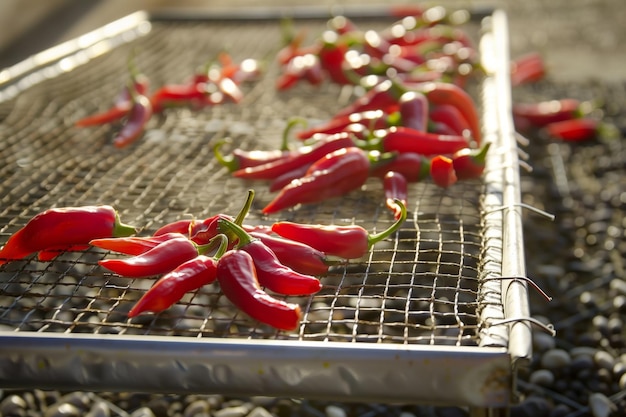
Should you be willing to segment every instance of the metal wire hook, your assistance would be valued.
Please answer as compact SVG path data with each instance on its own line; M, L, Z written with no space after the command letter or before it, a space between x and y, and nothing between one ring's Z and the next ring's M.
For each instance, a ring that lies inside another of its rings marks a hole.
M521 202L516 204L510 205L505 205L485 212L485 214L490 214L497 211L501 211L508 208L515 207L520 207L525 208L531 211L539 214L553 221L556 216L543 210L537 208L533 206Z
M525 322L523 321L529 322L540 328L552 336L556 336L556 331L552 324L545 324L538 320L534 318L530 317L522 317L516 318L515 317L511 318L503 319L492 322L488 322L487 327L508 324L514 322Z
M544 291L531 279L527 277L523 276L501 276L497 277L489 277L483 278L483 281L492 280L503 280L507 279L514 280L522 280L526 282L532 286L538 293L548 301L552 301L552 297L550 296Z

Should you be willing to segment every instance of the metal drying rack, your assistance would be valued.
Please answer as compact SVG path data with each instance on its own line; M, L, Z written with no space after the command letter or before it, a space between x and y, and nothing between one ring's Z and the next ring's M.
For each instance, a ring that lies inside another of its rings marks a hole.
M302 325L292 333L279 332L250 321L221 297L217 286L201 289L162 314L129 320L124 315L152 281L123 279L98 268L97 259L114 255L95 250L64 254L49 264L32 259L0 266L0 387L279 396L350 401L418 403L489 408L508 407L514 400L516 369L531 358L531 328L524 260L517 143L510 113L508 30L506 13L498 10L474 14L482 62L487 73L478 89L485 139L493 142L484 179L456 185L444 191L428 183L412 185L409 221L395 236L376 245L365 259L338 267L322 280L325 289L313 297L294 298L304 309ZM151 79L177 81L194 68L202 54L214 53L224 46L238 58L254 57L280 42L277 22L282 13L213 16L149 15L141 11L0 72L0 157L3 173L0 188L0 243L44 207L84 204L113 204L127 223L142 224L148 232L172 220L192 215L200 217L221 212L235 213L249 185L234 180L214 161L209 144L228 137L243 147L272 147L288 115L324 119L347 91L331 84L315 89L302 86L280 95L273 90L271 76L249 87L243 103L204 110L175 109L151 124L142 142L130 150L112 150L110 126L85 131L73 127L73 120L103 107L124 78L126 57L132 49L140 68L149 68ZM357 223L370 230L385 228L392 220L382 206L380 185L371 181L364 192L346 196L338 207L336 201L305 207L279 215L289 220L330 223ZM323 12L307 10L296 16L295 23L318 30ZM368 16L366 8L359 10L365 24L382 22L380 10ZM254 208L248 221L268 224L277 218L258 215Z

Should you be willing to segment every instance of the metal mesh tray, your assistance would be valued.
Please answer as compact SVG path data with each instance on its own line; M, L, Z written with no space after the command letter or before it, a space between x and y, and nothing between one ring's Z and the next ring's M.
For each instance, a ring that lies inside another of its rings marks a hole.
M333 269L323 280L324 290L312 297L289 297L303 307L303 321L295 332L280 332L258 324L236 310L221 294L217 284L204 287L161 314L128 319L125 313L155 280L121 278L98 267L97 260L114 255L96 249L64 254L48 264L31 259L0 266L0 386L116 391L197 392L499 407L510 404L516 365L532 356L520 216L517 146L510 116L507 18L498 10L482 21L469 24L480 41L481 57L488 74L475 89L483 116L484 137L493 144L484 180L459 183L445 191L428 182L411 185L408 221L396 235L376 245L365 258ZM212 157L212 143L228 137L240 148L275 148L287 119L293 115L322 120L348 101L351 91L329 84L316 88L301 86L282 94L272 87L276 69L269 66L263 79L246 87L244 102L201 110L173 109L152 120L144 137L137 145L123 151L110 146L111 126L89 129L72 127L75 119L104 108L126 78L126 63L130 52L155 85L183 81L193 70L225 47L236 59L270 57L280 42L279 15L240 19L161 17L138 13L36 56L0 73L0 202L0 244L38 212L51 207L109 203L117 208L125 222L144 226L147 233L166 223L190 216L201 218L221 212L235 214L252 184L232 178ZM385 229L393 220L382 205L382 186L371 180L362 192L268 217L258 214L271 195L259 191L247 222L265 224L281 219L303 222L358 224L372 231ZM295 22L315 33L322 29L321 21L306 13ZM380 16L364 19L369 28L388 23Z

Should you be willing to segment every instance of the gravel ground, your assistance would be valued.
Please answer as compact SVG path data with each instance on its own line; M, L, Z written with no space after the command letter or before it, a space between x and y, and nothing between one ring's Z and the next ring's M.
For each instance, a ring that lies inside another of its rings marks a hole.
M523 202L556 215L552 222L534 212L525 212L525 235L528 276L555 299L548 303L536 294L532 296L532 311L536 317L555 326L557 334L554 338L538 330L534 338L535 354L529 367L521 371L518 386L520 403L511 409L511 416L626 416L626 332L623 325L626 309L626 288L624 261L626 257L625 221L626 195L624 131L626 127L626 82L624 71L624 17L612 12L622 6L622 0L593 1L577 0L569 2L518 2L510 7L513 55L533 50L544 51L550 70L547 80L514 90L514 100L523 101L572 97L584 100L599 100L598 116L621 129L621 137L611 140L599 139L588 143L568 144L549 140L534 132L527 134L530 144L525 148L532 171L522 171ZM466 416L468 411L462 409L305 401L261 397L249 398L228 398L213 395L193 396L38 391L19 392L0 389L0 416L7 416L186 416L332 416Z

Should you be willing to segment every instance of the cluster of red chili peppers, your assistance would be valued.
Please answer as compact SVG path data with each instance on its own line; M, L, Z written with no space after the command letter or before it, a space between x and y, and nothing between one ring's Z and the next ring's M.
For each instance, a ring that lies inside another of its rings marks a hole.
M81 118L74 123L79 127L85 127L116 123L121 123L121 127L113 139L114 147L123 148L137 141L143 134L147 124L153 115L173 106L189 106L195 108L217 105L226 102L238 103L243 99L242 83L257 79L260 74L260 63L253 59L247 59L238 63L233 62L229 54L223 52L218 55L217 60L202 67L191 76L187 82L180 84L166 84L161 86L153 92L149 93L149 78L138 70L131 59L130 64L130 80L114 100L112 106L107 110Z
M110 206L87 206L49 209L36 215L23 227L13 234L0 250L0 265L38 253L39 261L49 261L65 251L75 251L95 247L128 256L121 258L107 258L99 260L99 265L123 277L134 278L147 278L160 277L148 291L137 301L127 315L131 318L146 312L159 313L181 300L185 294L217 281L223 294L236 306L252 318L281 330L294 330L300 322L301 312L298 304L288 302L274 294L285 296L305 296L317 293L322 287L320 280L333 265L364 256L374 244L396 232L406 219L406 210L401 201L395 201L400 211L399 219L381 233L370 234L360 226L330 226L277 222L270 226L251 226L243 223L252 203L254 192L249 190L245 204L236 218L221 213L202 220L185 219L167 224L148 236L138 236L136 228L122 223L116 210Z
M549 139L554 139L569 142L581 142L614 135L615 131L614 127L601 120L600 116L594 115L595 105L590 102L584 102L575 98L570 97L536 102L515 102L512 109L516 130L526 133L536 131ZM541 81L547 74L546 66L542 56L538 53L532 52L519 57L512 62L511 69L511 83L513 87Z
M303 46L303 35L295 36L278 54L278 61L284 71L279 80L278 89L286 89L302 79L311 82L314 73L314 85L325 80L341 84L357 84L366 91L326 121L297 131L300 146L290 146L285 132L281 149L268 151L235 149L227 157L221 153L222 142L214 148L217 159L232 172L233 176L243 179L270 181L269 190L278 194L262 209L264 214L274 213L301 204L313 203L340 196L361 188L370 177L377 177L383 182L386 204L398 219L401 211L394 202L397 198L406 205L408 183L430 178L438 186L449 187L457 181L479 177L484 169L489 143L482 144L479 117L475 103L463 86L476 68L476 51L465 33L454 24L450 12L434 13L426 11L416 16L405 17L382 31L362 30L346 17L335 17L328 22L328 29L311 45ZM298 61L304 65L314 61L316 66L295 72ZM297 124L289 122L286 132Z

